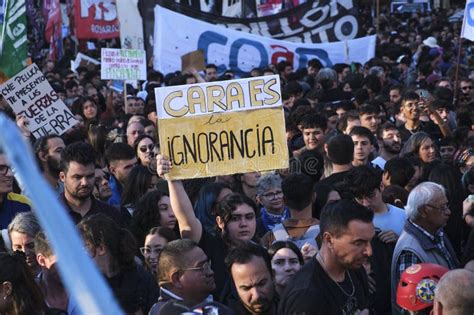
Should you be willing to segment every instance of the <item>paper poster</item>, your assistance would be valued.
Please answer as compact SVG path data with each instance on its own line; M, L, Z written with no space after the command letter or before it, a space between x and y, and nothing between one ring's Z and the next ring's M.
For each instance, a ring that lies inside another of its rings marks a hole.
M170 158L173 164L173 169L168 175L169 180L205 177L287 168L289 159L286 139L279 76L273 75L264 77L158 88L155 89L159 130L160 146L162 153Z
M35 139L50 134L54 134L61 135L72 127L78 122L73 115L53 89L36 64L32 64L2 85L0 85L0 92L7 101L17 115L23 115L28 119L29 123L28 128Z
M101 51L101 79L104 80L146 80L147 75L146 68L146 55L144 50L120 49L115 49L103 48Z

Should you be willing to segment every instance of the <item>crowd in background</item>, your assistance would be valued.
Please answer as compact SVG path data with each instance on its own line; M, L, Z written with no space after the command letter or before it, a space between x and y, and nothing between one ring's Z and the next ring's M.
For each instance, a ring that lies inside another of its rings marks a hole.
M215 314L427 314L434 308L435 314L472 314L474 310L474 199L468 196L474 194L474 71L471 42L459 40L460 22L449 23L446 9L426 13L382 14L377 35L376 57L365 63L336 64L329 69L316 59L309 60L306 68L296 69L286 60L250 71L248 76L280 75L286 134L290 158L288 169L168 182L163 177L174 166L159 148L155 95L157 87L237 79L231 69L219 74L217 65L207 64L204 71L165 73L149 68L146 81L121 88L100 79L100 69L93 65L81 66L73 71L66 67L77 52L74 44L65 45L65 56L61 61L39 60L46 79L80 122L61 136L50 135L35 139L28 130L28 118L15 115L4 99L0 99L1 110L15 121L24 138L31 144L41 172L76 225L86 249L108 283L123 310L128 314L178 314L191 311ZM0 314L82 314L60 279L55 253L39 224L21 182L14 180L14 170L4 154L0 154L0 249L6 253L0 253ZM368 7L360 13L368 23L362 27L369 35L376 32Z

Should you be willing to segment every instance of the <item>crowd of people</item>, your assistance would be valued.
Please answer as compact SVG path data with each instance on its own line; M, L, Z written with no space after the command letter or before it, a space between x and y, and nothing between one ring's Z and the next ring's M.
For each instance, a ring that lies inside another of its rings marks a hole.
M437 314L465 315L474 313L474 86L469 43L464 43L458 64L455 56L460 44L458 23L448 23L445 10L424 14L396 14L381 21L381 32L377 34L377 56L364 64L354 63L326 67L314 58L301 70L285 60L249 71L251 77L276 74L280 76L289 156L289 168L187 180L165 180L166 174L177 165L160 152L154 88L169 86L236 79L232 69L219 74L215 64L207 64L203 73L195 70L165 74L149 68L147 80L120 92L109 82L100 80L100 70L92 65L71 70L62 67L67 61L43 60L40 66L47 80L80 122L61 136L52 134L35 139L28 130L28 118L15 115L4 99L0 99L1 111L15 121L23 137L31 144L40 170L82 236L85 251L91 256L125 314L321 314ZM82 314L78 303L62 282L53 248L37 220L34 208L4 153L0 153L0 314Z

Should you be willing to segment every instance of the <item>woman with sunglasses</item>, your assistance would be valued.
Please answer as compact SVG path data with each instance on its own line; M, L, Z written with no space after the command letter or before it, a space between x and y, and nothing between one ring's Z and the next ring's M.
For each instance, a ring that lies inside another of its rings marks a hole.
M254 201L244 195L234 193L227 196L221 201L217 210L216 217L217 232L215 237L208 233L194 213L191 202L185 190L181 181L168 181L168 185L171 205L178 221L180 233L182 238L190 239L198 243L212 262L212 268L214 272L216 287L215 295L222 301L227 299L230 295L230 275L224 263L224 259L229 249L244 243L254 241L256 230L256 217L258 210ZM168 158L162 155L157 155L157 173L160 177L169 172L172 166Z
M150 136L144 135L140 135L135 141L133 147L137 157L138 162L141 164L148 167L155 156L155 145L154 141Z
M158 273L157 268L159 256L165 245L172 241L177 239L176 235L172 229L165 227L161 226L159 227L153 227L148 233L145 238L144 246L140 248L140 251L143 256L146 268L156 277Z

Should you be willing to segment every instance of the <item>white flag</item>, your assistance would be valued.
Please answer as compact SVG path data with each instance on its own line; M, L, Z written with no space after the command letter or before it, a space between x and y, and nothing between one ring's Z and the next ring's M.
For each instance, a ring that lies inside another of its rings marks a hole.
M461 37L464 38L474 41L474 0L467 0L464 15L463 24L462 26Z

